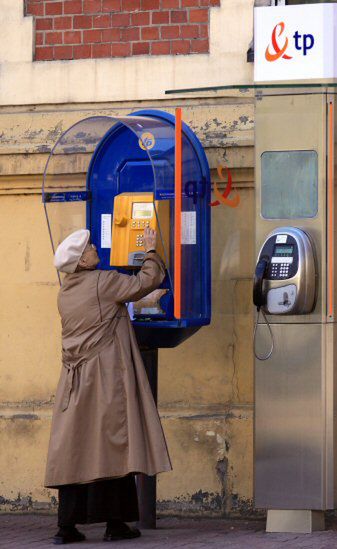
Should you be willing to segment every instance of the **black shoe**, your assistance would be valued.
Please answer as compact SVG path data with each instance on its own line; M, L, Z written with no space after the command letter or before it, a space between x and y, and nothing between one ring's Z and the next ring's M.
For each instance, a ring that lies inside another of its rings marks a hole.
M106 531L103 538L103 541L115 541L127 539L132 539L137 538L141 536L141 531L136 528L132 528L122 522L117 525L112 527L107 525Z
M61 528L53 538L53 543L56 544L64 544L84 541L86 538L84 534L78 531L75 527L70 527L72 528Z

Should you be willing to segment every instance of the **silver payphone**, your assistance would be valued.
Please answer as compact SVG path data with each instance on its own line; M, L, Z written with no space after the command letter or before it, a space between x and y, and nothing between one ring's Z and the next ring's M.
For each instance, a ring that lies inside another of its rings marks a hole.
M284 89L275 87L260 90L256 97L255 109L256 237L256 268L254 277L253 300L260 314L256 314L255 352L254 475L254 503L257 508L267 509L267 531L306 532L324 528L324 511L337 508L337 288L337 198L335 173L337 142L337 97L335 89Z
M316 291L316 279L315 256L312 242L307 234L303 230L293 227L282 227L274 230L268 235L259 253L254 278L253 301L258 310L262 307L264 312L268 314L307 314L311 312L314 306Z

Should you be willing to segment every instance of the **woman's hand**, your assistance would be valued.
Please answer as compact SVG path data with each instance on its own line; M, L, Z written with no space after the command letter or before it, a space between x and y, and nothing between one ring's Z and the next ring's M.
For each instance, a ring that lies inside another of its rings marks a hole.
M152 249L155 250L156 248L157 239L157 235L156 231L148 227L146 227L144 231L144 246L145 252L147 252Z

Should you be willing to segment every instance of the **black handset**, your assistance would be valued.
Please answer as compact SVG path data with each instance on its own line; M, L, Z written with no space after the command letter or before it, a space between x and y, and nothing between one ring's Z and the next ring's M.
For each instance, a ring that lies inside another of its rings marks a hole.
M266 304L266 295L262 291L263 279L265 278L270 262L270 258L266 257L261 257L257 264L254 275L253 290L253 302L259 311L260 307Z

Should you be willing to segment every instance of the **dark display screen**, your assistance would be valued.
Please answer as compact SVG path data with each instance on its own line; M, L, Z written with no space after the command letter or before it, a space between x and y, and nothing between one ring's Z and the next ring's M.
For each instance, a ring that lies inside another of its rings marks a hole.
M274 249L273 254L275 256L292 256L293 254L294 246L292 245L276 245Z

